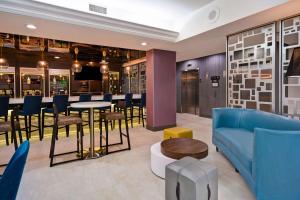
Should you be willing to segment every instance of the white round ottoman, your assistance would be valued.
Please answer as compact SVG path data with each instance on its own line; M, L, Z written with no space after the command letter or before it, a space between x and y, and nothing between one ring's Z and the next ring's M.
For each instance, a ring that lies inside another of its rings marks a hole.
M161 152L161 142L159 142L154 144L151 147L151 169L154 174L164 179L165 177L165 169L166 165L175 161L177 160L164 156Z

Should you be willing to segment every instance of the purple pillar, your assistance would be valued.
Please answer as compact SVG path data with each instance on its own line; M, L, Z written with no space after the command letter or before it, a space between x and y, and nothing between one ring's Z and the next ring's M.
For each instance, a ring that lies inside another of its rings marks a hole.
M146 81L147 93L147 129L154 131L162 130L162 129L176 126L176 52L154 49L147 51L146 56L147 62L146 71L147 83Z

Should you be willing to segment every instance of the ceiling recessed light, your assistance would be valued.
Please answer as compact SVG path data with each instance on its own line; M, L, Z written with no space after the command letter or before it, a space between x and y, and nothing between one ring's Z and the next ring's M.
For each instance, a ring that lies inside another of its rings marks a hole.
M146 42L142 42L141 44L142 46L146 46L148 44Z
M25 26L29 29L33 29L33 30L38 28L34 25L32 24L28 24Z
M60 59L60 57L58 56L54 56L55 59Z

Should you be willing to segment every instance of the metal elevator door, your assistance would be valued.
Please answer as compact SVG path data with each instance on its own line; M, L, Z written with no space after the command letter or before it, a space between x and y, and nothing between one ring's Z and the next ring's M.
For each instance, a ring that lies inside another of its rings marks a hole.
M191 70L187 71L183 71L181 75L181 112L185 113L189 113L197 115L199 115L199 71L197 70Z

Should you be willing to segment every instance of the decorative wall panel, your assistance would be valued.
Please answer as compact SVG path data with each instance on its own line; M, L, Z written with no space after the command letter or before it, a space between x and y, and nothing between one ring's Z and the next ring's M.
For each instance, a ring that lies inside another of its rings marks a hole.
M271 112L275 112L275 92L274 88L275 76L275 23L257 28L233 35L227 37L227 59L228 89L227 91L228 107L245 108L257 109Z
M282 55L281 59L282 79L282 114L285 115L292 116L299 115L300 111L300 78L295 77L291 77L287 78L285 74L287 70L290 60L292 56L293 50L296 47L300 47L300 16L288 19L282 21L281 26L281 45Z

